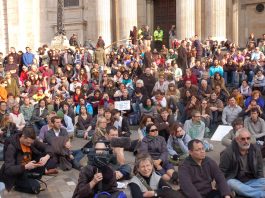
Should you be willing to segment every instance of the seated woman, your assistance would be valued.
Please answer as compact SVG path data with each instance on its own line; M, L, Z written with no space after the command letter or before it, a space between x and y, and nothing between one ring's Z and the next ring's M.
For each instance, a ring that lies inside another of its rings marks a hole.
M163 92L161 90L157 90L154 94L153 98L152 96L153 103L154 101L155 105L160 105L160 106L165 108L167 106L167 102L166 97L165 97Z
M83 157L84 155L81 150L75 151L73 154L71 150L70 150L72 146L69 137L60 136L55 138L54 138L51 143L51 146L53 150L54 156L54 161L63 171L67 171L72 169L73 168L80 170L81 166L79 162ZM80 158L76 158L74 157L79 153Z
M148 98L146 98L143 102L142 106L141 104L140 107L141 117L146 116L144 115L149 115L153 117L155 117L157 114L156 106L154 104L152 99Z
M245 98L249 97L250 95L251 97L252 89L248 84L248 81L246 80L242 80L242 83L240 87L239 86L239 91L243 96Z
M112 127L114 123L114 119L112 115L112 110L108 108L109 109L105 109L104 114L105 119L106 117L107 124L107 128L110 127Z
M155 121L153 117L149 115L146 115L142 117L138 130L138 140L141 141L142 141L143 138L146 137L147 133L146 135L146 126L150 124L154 124Z
M212 87L216 87L216 85L218 85L222 88L221 89L225 91L228 96L230 95L228 90L227 89L225 85L225 81L224 78L220 75L221 74L217 72L213 75L215 76L211 79L211 85Z
M209 128L210 126L210 125L212 118L212 113L210 107L208 105L208 101L206 99L202 99L201 102L199 110L201 114L201 118L202 120L205 124L205 126Z
M170 135L168 140L167 143L167 149L170 156L170 161L175 163L177 161L180 159L182 160L188 156L188 143L191 139L191 138L184 130L182 124L178 123L174 123L170 128L171 135Z
M95 132L93 136L93 143L95 143L100 139L105 137L106 133L107 121L105 117L98 117L97 120L95 130Z
M15 134L19 132L17 129L16 124L14 124L10 118L10 115L5 114L2 119L0 123L0 142L3 143L4 143L6 139Z
M200 106L200 101L198 97L194 95L192 95L190 100L188 102L185 108L186 115L186 119L190 119L191 117L191 112L194 110L199 110Z
M77 137L87 139L92 128L91 121L92 121L92 117L87 113L87 109L85 105L82 105L80 108L80 116L79 114L78 119L76 125L76 135Z
M164 138L158 135L158 130L155 124L150 124L146 126L146 130L147 136L143 138L140 146L138 150L138 153L149 153L151 156L153 160L155 169L162 177L165 181L168 181L177 182L177 172L175 172L174 167L168 160L168 154L166 142Z
M15 104L12 108L12 110L10 114L10 119L16 126L19 131L20 131L25 127L26 123L24 119L24 118L23 114L19 111L19 104Z
M245 107L248 107L250 103L252 100L252 99L256 100L258 105L263 109L265 104L265 101L262 96L260 91L256 90L254 90L251 95L251 96L248 97L245 102Z
M177 192L172 189L163 179L162 177L157 174L154 170L155 170L154 163L152 157L148 154L139 154L136 159L134 170L135 175L130 181L128 185L129 185L132 198L154 197L169 198L178 197Z
M256 73L256 76L255 74L254 79L253 90L257 90L261 92L262 93L264 93L265 89L265 76L264 76L262 71L260 70L259 69Z
M180 93L179 89L177 89L175 84L173 83L169 83L167 93L166 91L166 96L167 104L168 108L172 109L173 112L175 112L177 108L177 105L180 99Z

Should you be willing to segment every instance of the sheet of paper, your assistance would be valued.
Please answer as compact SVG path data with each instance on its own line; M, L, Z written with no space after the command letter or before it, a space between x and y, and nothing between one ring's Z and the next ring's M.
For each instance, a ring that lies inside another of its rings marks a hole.
M232 126L224 125L219 125L212 137L211 140L214 141L221 141L224 136L232 129Z

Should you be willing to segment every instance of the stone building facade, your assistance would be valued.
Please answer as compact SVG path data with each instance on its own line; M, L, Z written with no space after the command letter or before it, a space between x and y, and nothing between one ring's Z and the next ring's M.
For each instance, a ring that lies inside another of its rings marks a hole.
M160 25L165 33L165 44L167 35L171 25L175 24L177 28L177 38L182 39L193 36L195 33L203 40L210 36L220 39L228 39L234 41L244 48L246 39L252 31L258 39L265 31L265 13L264 8L265 4L265 0L65 0L64 15L64 24L68 39L73 33L77 33L79 39L82 44L87 40L96 41L99 35L103 36L107 46L116 41L129 38L129 32L135 24L139 28L142 24L148 24L152 31L156 25ZM24 46L29 46L34 49L43 44L50 44L53 37L56 32L57 0L0 0L0 51L6 53L11 46L16 46L18 50L24 50Z

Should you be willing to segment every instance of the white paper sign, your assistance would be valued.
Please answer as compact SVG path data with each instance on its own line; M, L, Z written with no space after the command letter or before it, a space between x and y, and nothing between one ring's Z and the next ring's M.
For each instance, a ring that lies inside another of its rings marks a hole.
M125 100L127 101L115 101L115 105L114 103L115 107L115 109L122 111L125 110L130 110L131 109L130 100Z
M221 141L223 137L227 134L228 134L228 133L232 128L232 126L224 125L219 125L212 137L211 140L214 141Z

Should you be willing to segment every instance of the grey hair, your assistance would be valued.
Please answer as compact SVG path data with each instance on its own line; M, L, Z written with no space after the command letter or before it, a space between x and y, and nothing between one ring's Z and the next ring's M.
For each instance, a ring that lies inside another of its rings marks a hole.
M139 172L138 171L137 169L139 168L141 162L146 161L146 160L150 162L152 165L153 167L154 165L153 160L150 154L146 153L142 153L138 154L135 160L134 170L133 171L135 175Z
M207 85L207 80L203 79L201 80L201 84L206 83Z
M144 85L144 83L142 79L139 79L135 82L138 83L142 83L140 84Z
M240 128L240 129L236 131L235 136L236 139L238 137L242 134L240 133L246 132L250 134L249 130L248 129L243 127L244 128Z

